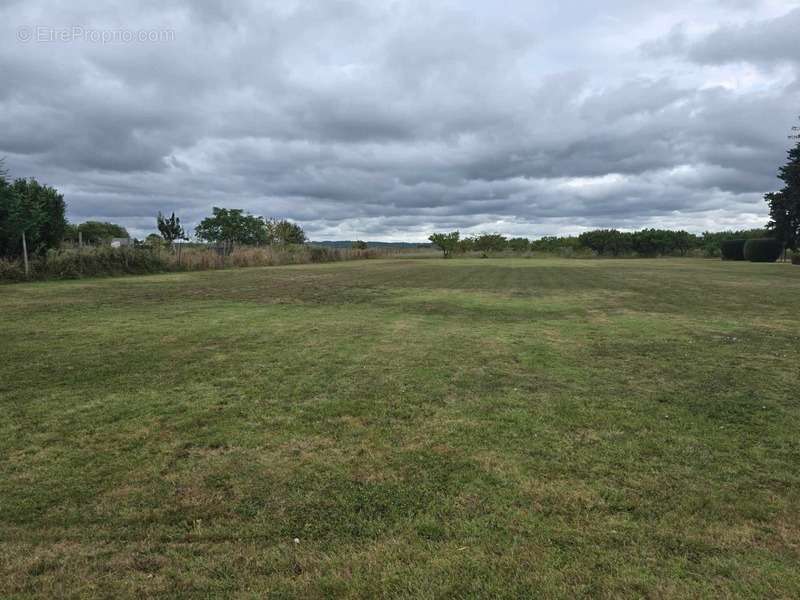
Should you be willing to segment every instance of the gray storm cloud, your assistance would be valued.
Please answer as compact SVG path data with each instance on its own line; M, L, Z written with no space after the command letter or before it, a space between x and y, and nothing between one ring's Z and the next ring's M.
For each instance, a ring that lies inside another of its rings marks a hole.
M800 10L797 3L703 1L688 7L652 8L635 1L538 3L428 2L187 2L104 3L102 7L30 0L0 6L0 151L12 176L35 176L65 192L71 220L100 219L123 223L140 236L153 230L155 212L175 210L187 223L195 223L215 205L245 208L257 214L284 216L301 222L313 238L424 239L433 228L531 236L579 231L595 226L668 226L695 230L759 226L767 220L762 194L776 187L775 173L788 145L786 134L800 112L798 31ZM171 33L156 40L100 42L87 39L85 32ZM66 39L46 41L47 32L66 32Z

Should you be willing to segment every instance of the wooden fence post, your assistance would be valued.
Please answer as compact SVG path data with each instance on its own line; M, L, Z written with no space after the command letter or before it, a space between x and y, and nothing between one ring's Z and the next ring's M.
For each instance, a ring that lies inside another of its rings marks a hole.
M27 247L25 231L23 230L22 234L22 238L23 254L25 274L26 278L30 277L29 276L29 267Z

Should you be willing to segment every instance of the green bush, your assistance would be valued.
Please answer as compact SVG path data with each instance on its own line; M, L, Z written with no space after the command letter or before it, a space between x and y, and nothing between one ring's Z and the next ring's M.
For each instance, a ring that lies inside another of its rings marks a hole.
M725 240L720 242L720 251L723 260L728 260L741 261L745 260L744 249L747 240L743 239L736 239L734 240Z
M777 240L772 238L760 238L748 240L744 246L744 255L745 259L751 262L776 262L781 255L783 250L781 243Z

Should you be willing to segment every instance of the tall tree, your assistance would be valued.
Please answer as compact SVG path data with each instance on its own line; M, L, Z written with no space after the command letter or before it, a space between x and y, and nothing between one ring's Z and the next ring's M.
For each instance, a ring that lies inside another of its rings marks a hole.
M28 253L43 253L48 249L58 247L63 238L66 226L64 197L53 188L39 183L34 179L18 179L10 183L3 172L0 176L0 255L15 257L21 256L23 251L23 233Z
M176 239L186 239L185 231L184 230L180 223L180 220L173 211L170 217L165 217L160 211L157 216L157 227L163 239L164 239L171 247Z
M789 150L787 163L779 169L778 176L785 184L779 192L765 194L765 200L770 206L770 221L767 226L771 233L788 249L797 250L800 243L800 135L794 135L790 138L799 139L795 146ZM797 127L792 129L797 132Z
M14 246L17 235L17 224L15 221L18 209L18 199L7 178L7 174L2 159L0 159L0 256L9 256L13 254L12 249Z

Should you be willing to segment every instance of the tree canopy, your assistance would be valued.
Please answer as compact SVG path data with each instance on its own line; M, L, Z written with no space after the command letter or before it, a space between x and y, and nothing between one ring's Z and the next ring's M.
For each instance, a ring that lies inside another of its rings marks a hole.
M787 248L797 250L800 243L800 140L796 145L788 151L788 159L786 164L779 169L778 176L785 184L780 191L766 194L765 201L769 204L770 214L770 220L767 230ZM792 136L796 139L800 136Z
M234 244L249 245L276 244L302 244L306 242L306 237L302 228L297 224L285 219L269 219L244 213L243 209L230 209L214 207L212 216L203 219L196 229L196 236L203 240L224 245L227 253L233 249Z
M582 233L579 237L580 244L599 255L609 255L618 256L627 252L632 246L630 236L623 233L615 229L600 229Z
M306 236L302 228L297 224L285 219L271 219L266 222L267 226L268 242L272 244L303 244L307 241Z
M166 217L160 211L157 216L157 225L160 235L167 243L171 245L178 239L186 239L185 231L184 230L180 223L180 219L173 212L170 217Z
M458 231L455 231L450 233L434 233L429 238L430 241L443 252L444 258L448 258L459 246L459 239L460 235Z
M506 238L499 234L482 234L475 238L474 243L474 249L482 252L497 251L502 251L506 249L508 242Z
M88 221L78 225L72 233L71 231L70 236L75 235L75 239L70 237L73 241L77 241L77 232L80 232L83 243L93 245L102 243L114 238L125 238L130 237L128 232L123 226L108 222L92 221Z
M4 172L0 172L0 255L14 257L22 255L22 235L24 231L29 253L45 253L48 249L58 247L63 238L67 224L65 214L65 203L62 195L54 188L41 184L35 179L16 179L13 183L8 180Z
M196 232L197 237L203 240L224 245L227 253L233 249L234 244L257 245L269 241L265 222L263 218L247 214L241 209L229 209L217 207L213 207L212 216L204 218L197 227Z
M517 252L527 252L530 248L530 241L526 238L520 237L516 237L508 240L508 246L512 251Z

